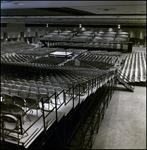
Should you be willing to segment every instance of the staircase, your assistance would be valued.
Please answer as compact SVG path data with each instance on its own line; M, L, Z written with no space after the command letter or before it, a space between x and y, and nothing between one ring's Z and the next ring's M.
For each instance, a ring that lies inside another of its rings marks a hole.
M134 86L133 86L127 83L129 83L129 82L133 83L135 81L131 80L131 82L128 77L127 77L119 70L117 70L117 80L121 83L129 90L133 92L134 92Z

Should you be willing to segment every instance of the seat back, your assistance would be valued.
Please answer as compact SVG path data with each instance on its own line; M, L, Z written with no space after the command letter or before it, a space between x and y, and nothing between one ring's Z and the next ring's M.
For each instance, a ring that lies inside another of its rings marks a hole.
M26 106L29 108L34 109L38 109L39 108L38 105L37 100L36 100L32 98L27 98L25 99L26 103Z
M7 129L12 130L16 129L17 125L18 124L17 119L14 115L6 114L2 116L1 117L1 118L4 123L4 128Z
M25 106L25 102L23 98L18 96L13 96L14 103L19 105L23 107Z
M9 106L4 102L0 101L1 111L2 112L7 112L5 113L9 112Z
M22 116L24 112L24 111L20 105L16 104L9 104L10 112L12 112L12 114L14 114Z
M4 101L8 104L12 104L13 102L13 97L10 95L6 94L2 95L4 96Z

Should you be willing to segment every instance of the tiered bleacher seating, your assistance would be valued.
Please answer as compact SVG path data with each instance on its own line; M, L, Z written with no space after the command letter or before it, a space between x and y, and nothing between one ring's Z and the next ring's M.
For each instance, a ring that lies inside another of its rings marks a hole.
M63 31L54 30L54 31L47 34L42 37L41 40L58 40L56 41L61 40L67 40L71 39L71 38L73 35L72 31L67 30Z
M129 33L127 32L118 32L115 38L115 41L119 43L128 43L130 38L129 35Z
M113 42L116 35L116 33L114 32L99 32L95 37L92 42L103 43L108 43Z
M99 32L93 39L89 44L89 48L109 49L109 50L111 49L126 50L128 49L128 45L130 38L129 39L129 34L126 32L117 32L119 33L113 32Z
M140 53L133 53L129 55L128 54L125 58L125 62L121 68L123 74L128 77L130 81L133 79L135 83L136 82L146 82L146 73L145 75L146 69L146 64L145 66L146 62L145 56L146 54L142 52Z
M128 50L128 46L130 38L129 33L125 32L105 32L99 31L101 32L97 33L93 31L82 31L78 32L68 31L62 31L53 33L54 35L51 33L50 33L42 38L40 40L45 44L48 40L49 44L45 45L46 46L48 45L50 47L59 47L74 48L78 48L99 49L111 50L113 49L125 52ZM46 36L50 36L48 35L53 35L49 38Z
M75 35L75 36L71 38L71 41L86 42L87 42L91 41L94 37L94 32L90 31L82 31L84 32L80 32Z

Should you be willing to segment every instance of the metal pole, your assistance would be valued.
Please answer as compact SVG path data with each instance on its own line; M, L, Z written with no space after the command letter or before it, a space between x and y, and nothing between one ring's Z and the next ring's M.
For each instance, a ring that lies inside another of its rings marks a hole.
M58 121L58 117L57 114L58 116L57 111L57 101L56 94L56 90L55 92L55 107L56 119L57 123Z
M89 95L89 79L88 81L88 97Z
M66 101L65 92L63 88L63 99L66 106Z
M80 102L80 82L79 84L79 104Z
M23 131L22 126L22 119L20 115L19 116L20 122L21 134L22 136L23 134L23 132L22 129Z
M74 107L74 84L73 86L73 109Z
M46 133L45 121L44 108L43 98L41 98L42 106L42 112L43 118L44 130Z

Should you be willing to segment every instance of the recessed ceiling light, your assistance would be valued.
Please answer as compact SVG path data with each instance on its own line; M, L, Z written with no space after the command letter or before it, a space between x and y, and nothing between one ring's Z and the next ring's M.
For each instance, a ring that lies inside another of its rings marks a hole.
M97 8L98 11L114 11L116 9L114 8Z
M20 5L25 5L25 3L20 2L16 2L13 4Z

